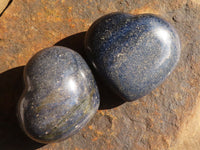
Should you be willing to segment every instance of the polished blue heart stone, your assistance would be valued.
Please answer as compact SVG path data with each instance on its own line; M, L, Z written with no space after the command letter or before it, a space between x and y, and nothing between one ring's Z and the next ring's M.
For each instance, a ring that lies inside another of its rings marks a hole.
M93 117L97 110L100 102L99 97L99 93L91 71L86 63L79 54L67 48L58 46L47 48L39 52L34 56L30 60L25 67L24 73L25 85L26 86L19 102L18 111L18 117L22 128L29 137L38 142L43 143L47 143L59 141L67 138L74 134L86 125L87 122Z
M85 42L85 47L86 53L92 65L100 76L119 96L128 101L133 101L147 94L157 87L171 72L178 62L180 54L180 41L177 33L173 27L166 21L154 15L150 14L133 15L124 13L111 13L95 21L86 33Z

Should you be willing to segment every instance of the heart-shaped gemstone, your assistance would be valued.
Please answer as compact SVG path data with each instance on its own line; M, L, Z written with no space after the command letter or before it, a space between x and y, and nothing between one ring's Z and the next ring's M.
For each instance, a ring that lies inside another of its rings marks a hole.
M133 15L124 13L111 13L95 21L86 33L85 42L85 47L86 53L91 63L103 80L119 95L124 99L128 101L133 101L147 94L157 87L171 72L179 60L180 52L180 41L177 33L173 27L166 21L154 15L150 14Z
M18 115L20 123L23 129L28 136L37 142L46 143L54 142L62 140L74 134L79 130L84 127L87 122L93 117L99 106L99 95L97 87L91 71L81 56L77 53L67 48L55 46L43 50L37 53L27 64L24 71L25 86L26 87L19 102L18 111Z

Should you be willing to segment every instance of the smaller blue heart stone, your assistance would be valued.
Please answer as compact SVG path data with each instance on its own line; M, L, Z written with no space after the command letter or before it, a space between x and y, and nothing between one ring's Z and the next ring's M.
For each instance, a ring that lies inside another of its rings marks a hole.
M49 143L63 140L73 135L86 125L94 115L98 109L100 101L99 98L99 93L93 76L87 64L79 54L68 48L58 46L54 46L43 50L34 55L27 64L24 71L25 88L18 105L18 117L21 127L29 137L38 142L43 143Z
M166 21L154 15L150 14L133 15L124 13L112 13L102 17L93 23L86 34L85 41L85 46L86 54L96 71L114 91L124 99L128 101L132 101L144 96L150 92L163 82L166 77L170 74L178 62L180 54L180 41L177 33L173 27Z

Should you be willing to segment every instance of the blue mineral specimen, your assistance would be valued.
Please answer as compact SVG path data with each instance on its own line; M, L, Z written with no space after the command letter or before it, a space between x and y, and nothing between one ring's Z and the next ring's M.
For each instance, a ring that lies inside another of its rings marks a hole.
M54 46L43 50L39 52L34 56L33 56L25 67L24 74L25 83L26 87L19 102L18 109L18 117L22 128L29 137L38 142L43 143L47 143L59 141L67 138L74 134L79 130L84 127L87 122L91 119L96 112L99 106L99 93L91 71L86 63L79 54L67 48L58 46Z
M85 42L85 50L88 58L96 71L105 82L120 96L127 101L133 101L146 95L158 86L172 71L178 62L180 54L180 41L177 33L173 27L166 21L154 15L150 14L133 15L119 12L120 13L113 13L106 15L95 21L86 33Z

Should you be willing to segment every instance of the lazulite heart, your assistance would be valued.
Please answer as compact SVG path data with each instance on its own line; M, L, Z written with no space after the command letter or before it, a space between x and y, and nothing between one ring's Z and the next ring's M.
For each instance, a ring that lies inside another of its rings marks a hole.
M119 95L124 99L128 101L133 101L147 94L157 87L172 71L178 62L180 54L180 41L177 33L173 27L166 21L154 15L150 14L133 15L124 13L111 13L95 21L86 33L85 42L85 47L86 53L91 63L96 71L107 84Z
M19 121L23 129L28 136L37 142L46 143L54 142L62 140L74 134L86 125L86 123L91 119L98 109L100 103L98 90L96 84L96 83L90 70L83 58L77 53L67 48L56 46L42 50L33 56L27 64L24 71L24 76L26 88L19 102L18 113Z

